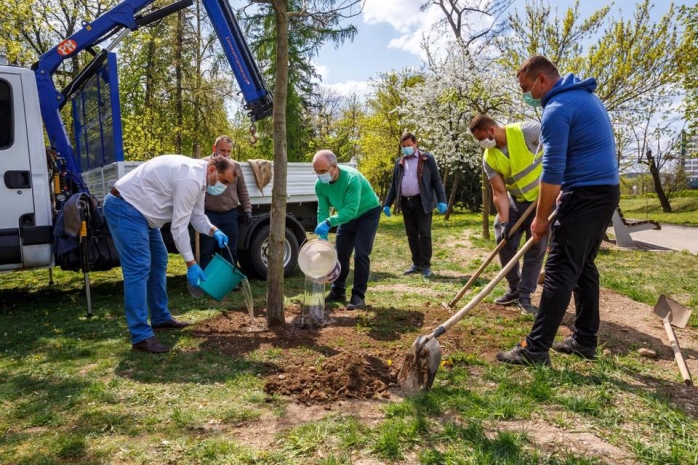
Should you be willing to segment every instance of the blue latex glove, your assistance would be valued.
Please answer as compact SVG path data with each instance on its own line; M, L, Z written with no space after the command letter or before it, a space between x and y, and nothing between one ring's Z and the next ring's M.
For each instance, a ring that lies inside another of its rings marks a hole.
M318 224L314 232L323 239L327 239L328 234L331 227L331 226L328 220L326 220Z
M213 235L213 237L217 242L219 248L221 248L225 247L228 243L228 238L222 231L218 230L216 230Z
M200 266L196 263L189 267L188 266L187 275L187 279L190 284L194 287L199 287L199 281L206 281L206 276L204 272Z
M387 206L387 205L383 207L383 212L386 216L387 217L391 217L391 210L390 206Z
M446 203L440 202L437 205L438 210L439 214L443 215L444 214L446 213L448 207Z

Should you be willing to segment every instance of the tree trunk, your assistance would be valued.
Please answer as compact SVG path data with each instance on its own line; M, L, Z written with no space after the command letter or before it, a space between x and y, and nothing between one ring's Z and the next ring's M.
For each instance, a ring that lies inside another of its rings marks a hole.
M490 238L489 221L489 213L491 208L489 190L489 182L486 174L483 167L481 174L482 174L482 200L483 204L482 209L482 236L485 240Z
M445 221L449 219L452 210L451 206L454 205L457 193L459 186L461 174L461 171L458 166L454 171L455 171L453 180L453 184L451 193L449 197L448 204L449 206L447 210L446 214L444 218Z
M269 327L285 324L284 310L283 261L285 234L287 167L286 111L288 87L288 61L289 57L288 42L288 29L287 0L273 0L272 4L275 11L276 27L276 68L273 113L273 141L274 151L272 200L271 209L271 222L269 236L269 254L267 284L267 321Z
M669 200L664 191L661 181L660 173L657 167L656 162L652 154L652 150L647 150L646 154L647 162L653 181L656 193L662 207L664 213L672 213L672 208L670 204Z
M175 109L177 124L175 131L175 152L181 155L182 151L183 110L183 101L182 72L183 62L182 58L183 54L183 31L184 13L179 10L177 17L175 52L175 75L176 79L175 98Z

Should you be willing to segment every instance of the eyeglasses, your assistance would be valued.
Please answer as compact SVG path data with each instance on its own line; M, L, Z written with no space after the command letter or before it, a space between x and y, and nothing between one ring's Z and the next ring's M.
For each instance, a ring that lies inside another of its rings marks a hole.
M334 165L330 165L326 170L321 171L315 170L315 173L318 175L322 175L329 172L329 171L332 167L336 166L336 164L332 164Z

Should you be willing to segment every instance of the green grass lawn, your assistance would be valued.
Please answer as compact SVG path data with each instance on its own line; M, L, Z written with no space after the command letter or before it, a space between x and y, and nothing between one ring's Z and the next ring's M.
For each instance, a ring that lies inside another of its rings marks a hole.
M680 197L670 199L670 203L672 207L672 213L664 213L659 202L656 198L623 198L619 203L625 217L640 220L648 219L657 221L661 223L692 226L698 226L698 197Z
M162 340L176 349L165 357L131 353L123 312L120 270L91 274L94 317L86 320L81 274L56 271L56 284L49 287L47 270L1 275L0 296L0 464L327 464L374 463L471 464L583 464L614 463L602 453L537 447L531 433L511 426L544 424L572 434L590 433L628 454L628 463L671 464L698 463L698 419L667 393L681 390L674 372L668 379L635 354L601 355L595 364L555 354L553 368L511 368L475 354L513 343L531 327L531 317L494 318L476 311L461 323L463 333L479 336L447 352L452 367L440 369L433 392L382 405L380 418L365 420L352 410L334 408L315 421L296 424L287 417L289 399L265 394L263 386L269 363L284 357L281 349L256 350L238 359L211 349L190 330L162 334ZM401 217L382 218L372 257L372 280L369 284L371 310L356 318L355 330L374 335L376 343L403 348L395 335L409 334L410 340L424 331L397 317L401 309L425 313L425 300L434 305L451 298L494 247L493 241L479 238L480 220L476 214L455 214L448 223L434 216L434 280L400 274L410 263ZM680 252L646 252L604 248L597 259L604 286L652 306L663 292L695 311L689 325L698 330L697 256ZM168 283L173 314L196 323L205 322L228 310L245 312L239 293L223 304L191 298L187 292L182 259L171 255ZM300 299L304 278L297 271L285 284L288 302ZM242 426L270 437L263 447L235 438ZM265 282L251 282L256 307L265 306ZM314 350L296 348L308 357L325 357ZM484 275L491 278L499 267L493 263ZM505 291L501 284L486 301Z

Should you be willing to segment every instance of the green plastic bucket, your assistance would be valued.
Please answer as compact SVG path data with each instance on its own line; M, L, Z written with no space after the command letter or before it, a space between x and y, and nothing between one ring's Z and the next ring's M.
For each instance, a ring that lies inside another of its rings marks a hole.
M220 301L246 277L229 262L220 255L216 253L212 260L206 267L204 271L206 275L207 279L199 283L202 290L215 300Z

